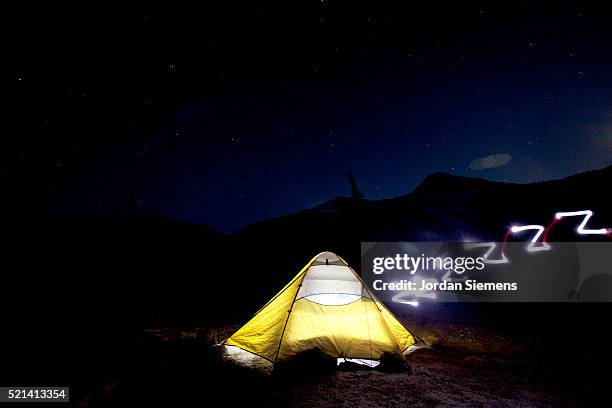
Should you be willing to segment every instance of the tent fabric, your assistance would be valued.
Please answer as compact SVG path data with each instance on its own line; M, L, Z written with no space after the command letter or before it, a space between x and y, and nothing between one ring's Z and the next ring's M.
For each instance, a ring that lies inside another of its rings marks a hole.
M323 252L312 259L284 288L256 313L254 317L229 338L224 344L239 347L274 362L287 360L299 353L316 347L323 353L331 357L378 359L385 353L399 355L414 342L414 337L397 319L370 291L343 259L330 252Z

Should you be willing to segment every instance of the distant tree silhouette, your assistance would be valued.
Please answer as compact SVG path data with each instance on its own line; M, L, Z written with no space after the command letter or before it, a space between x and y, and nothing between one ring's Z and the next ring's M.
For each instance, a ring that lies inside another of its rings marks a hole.
M357 183L351 171L347 171L346 175L349 181L351 189L351 198L356 199L364 199L364 196L359 189L357 185Z
M137 203L138 183L137 182L133 182L129 193L127 206L126 217L129 219L133 219L135 215L136 211Z

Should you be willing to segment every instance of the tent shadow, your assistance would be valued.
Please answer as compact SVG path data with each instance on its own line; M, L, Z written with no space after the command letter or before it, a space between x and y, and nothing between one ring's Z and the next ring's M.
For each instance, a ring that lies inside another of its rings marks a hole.
M289 360L276 363L272 372L273 377L278 379L285 380L289 378L320 378L329 376L335 372L337 367L336 358L330 357L321 352L317 347L301 352Z

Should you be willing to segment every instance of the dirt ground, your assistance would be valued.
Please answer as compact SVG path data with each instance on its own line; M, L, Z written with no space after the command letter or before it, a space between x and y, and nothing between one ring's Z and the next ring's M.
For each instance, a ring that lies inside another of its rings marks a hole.
M561 388L550 373L542 372L537 363L529 359L529 347L508 337L500 336L485 330L466 327L450 326L420 331L428 344L409 353L406 357L411 372L389 373L376 370L338 371L318 377L309 377L275 383L274 379L269 379L274 385L269 399L260 401L265 405L277 406L318 407L322 406L383 407L405 406L426 407L448 406L457 407L551 407L574 406L578 404L576 398ZM228 357L226 351L226 363L244 366L272 378L270 364L256 357L236 357L236 351Z
M543 368L531 353L529 345L508 337L500 336L482 329L454 326L432 329L430 324L428 331L422 330L421 335L428 344L406 355L411 372L391 373L376 370L338 371L317 375L275 376L270 363L242 352L239 357L224 346L212 346L236 327L204 328L179 330L159 329L148 331L131 357L135 363L125 365L114 377L80 397L77 407L115 406L130 403L161 405L183 403L195 404L223 400L227 405L319 407L323 406L370 407L444 407L557 407L582 405L582 396L566 386L558 372Z
M549 336L531 335L532 329L520 332L512 328L504 331L481 323L484 319L477 317L477 325L448 313L441 313L443 320L399 316L420 340L422 346L405 356L411 372L393 373L371 370L321 372L297 375L275 373L270 363L246 353L236 353L223 346L214 346L233 333L240 325L212 325L179 329L157 328L147 330L127 348L123 343L120 351L97 352L96 360L83 360L82 386L73 387L77 407L101 407L125 405L148 406L185 406L208 405L218 400L229 406L364 407L507 407L556 407L589 406L596 402L593 392L597 387L592 380L598 376L596 369L600 359L590 348L576 347L570 342L561 342L557 333Z

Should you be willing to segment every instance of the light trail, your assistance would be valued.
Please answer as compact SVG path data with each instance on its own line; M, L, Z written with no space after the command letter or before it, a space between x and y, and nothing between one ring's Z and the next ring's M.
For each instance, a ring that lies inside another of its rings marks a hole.
M582 216L584 217L582 221L576 229L576 233L583 235L609 235L612 231L612 230L608 228L592 229L587 229L586 225L591 217L593 216L593 212L590 210L581 210L583 211L563 212L557 212L555 215L555 219L559 221L564 218L571 217Z
M522 232L531 230L535 230L536 232L532 238L527 246L527 252L533 252L546 251L551 249L551 247L548 243L544 242L539 246L534 246L538 241L540 237L545 231L545 227L538 225L527 225L523 226L512 226L509 231L513 234L517 234Z
M485 243L472 243L464 244L464 249L470 250L476 248L489 248L483 256L485 264L500 264L509 263L509 259L505 255L502 249L501 254L501 258L495 259L491 259L491 256L497 247L497 243L493 242L489 242Z

